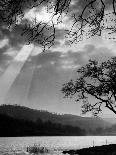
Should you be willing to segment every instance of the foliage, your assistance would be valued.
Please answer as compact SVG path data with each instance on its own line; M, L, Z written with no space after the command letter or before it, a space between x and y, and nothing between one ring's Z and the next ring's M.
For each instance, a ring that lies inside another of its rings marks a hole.
M45 147L43 147L39 145L34 144L33 146L29 146L26 148L27 152L32 154L32 153L36 154L41 153L49 153L49 150Z
M77 71L78 75L78 77L76 80L72 80L67 83L63 85L62 92L64 93L65 97L71 97L75 96L76 98L76 102L81 101L83 102L82 107L82 111L84 114L91 111L95 116L99 114L102 111L103 105L116 114L116 57L114 57L110 59L110 60L99 63L99 62L94 60L90 60L89 63L84 66L83 66ZM94 96L94 102L91 101L91 100Z

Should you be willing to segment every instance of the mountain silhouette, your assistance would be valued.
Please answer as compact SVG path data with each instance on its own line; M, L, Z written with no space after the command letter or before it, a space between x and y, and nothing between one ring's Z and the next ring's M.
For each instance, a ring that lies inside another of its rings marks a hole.
M94 130L98 128L102 128L103 129L110 126L111 124L107 122L100 118L88 117L82 117L74 115L69 114L65 114L61 115L55 113L51 113L47 111L31 109L27 107L16 105L1 105L0 108L0 114L4 114L13 118L17 119L21 119L29 121L35 122L39 119L40 119L44 122L49 121L53 123L57 123L63 125L69 125L75 127L80 127L80 128L88 131L89 130Z

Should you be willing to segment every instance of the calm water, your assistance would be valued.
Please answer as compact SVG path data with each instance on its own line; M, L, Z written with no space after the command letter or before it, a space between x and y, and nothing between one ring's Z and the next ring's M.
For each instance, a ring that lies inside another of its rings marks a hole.
M95 145L102 145L107 143L108 144L115 143L116 145L116 136L83 136L77 137L79 136L68 137L68 136L66 137L22 137L0 138L0 155L24 155L28 154L26 151L26 147L28 146L32 146L35 144L46 147L47 148L51 151L50 152L49 154L55 155L56 154L61 155L62 150L68 149L66 150L72 149L76 149L85 147L89 147Z

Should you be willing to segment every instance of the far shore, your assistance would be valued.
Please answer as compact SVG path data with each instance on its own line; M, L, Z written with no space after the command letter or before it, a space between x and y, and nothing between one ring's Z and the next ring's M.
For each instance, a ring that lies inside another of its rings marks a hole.
M116 155L116 144L108 144L110 145L105 145L92 147L86 148L75 150L63 151L63 154L78 155Z

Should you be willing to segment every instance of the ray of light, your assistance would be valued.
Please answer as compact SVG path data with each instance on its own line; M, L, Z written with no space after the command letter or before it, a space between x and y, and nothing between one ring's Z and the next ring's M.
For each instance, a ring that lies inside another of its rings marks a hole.
M27 87L26 91L27 90L25 94L24 103L29 103L28 100L28 96L31 89L33 78L34 80L34 76L36 71L38 59L38 56L36 56L35 61L34 60L31 72L31 74Z
M18 54L17 56L16 54L16 56L12 62L1 77L0 78L0 104L4 104L5 98L9 90L16 78L19 74L21 70L25 63L25 62L28 58L32 51L33 47L33 45L24 45Z
M25 63L23 67L20 72L20 73L14 82L9 91L5 100L5 103L10 104L10 103L13 104L18 104L25 105L27 102L27 98L28 92L30 88L31 82L33 77L34 71L36 67L37 61L37 57L36 57L33 59L30 54L30 57L28 59ZM34 49L33 52L34 54Z
M29 105L30 101L29 103L31 95L31 91L33 88L33 82L36 75L35 75L38 69L41 68L41 64L40 66L36 66L38 65L37 62L38 64L39 54L36 58L35 62L35 66L33 72L33 76L30 83L28 91L26 98L26 101Z
M1 77L5 72L7 69L12 63L12 62L16 56L17 56L19 52L18 51L14 51L14 52L13 54L13 49L12 48L7 50L9 51L5 53L8 54L6 55L13 57L11 59L7 61L4 65L0 64L1 73L0 74L0 79Z

